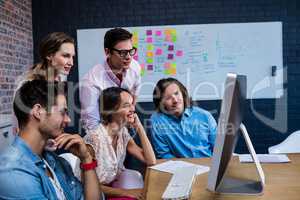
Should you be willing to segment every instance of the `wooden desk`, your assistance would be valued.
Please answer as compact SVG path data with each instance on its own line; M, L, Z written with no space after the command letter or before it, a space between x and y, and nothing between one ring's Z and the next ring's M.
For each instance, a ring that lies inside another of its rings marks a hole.
M215 194L207 190L207 183L208 173L202 174L197 177L193 185L191 197L192 200L233 200L241 199L244 200L252 200L256 199L263 200L300 200L300 154L289 154L288 156L292 162L288 163L262 164L262 165L266 179L266 184L264 190L264 194L260 196L249 196L233 195ZM146 200L156 200L160 199L171 177L171 174L157 171L148 168L146 174L145 186ZM240 163L237 157L233 157L229 165L229 174L233 177L237 177L254 180L258 180L258 177L255 166L252 162L251 164ZM210 158L205 158L201 159L179 159L197 164L210 165ZM163 162L165 160L159 160L159 162Z

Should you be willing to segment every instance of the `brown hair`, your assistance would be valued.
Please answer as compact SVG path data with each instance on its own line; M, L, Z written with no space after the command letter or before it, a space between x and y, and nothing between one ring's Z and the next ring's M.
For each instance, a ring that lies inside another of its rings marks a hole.
M111 123L112 121L112 115L119 109L121 102L121 94L122 92L126 92L131 95L131 93L126 89L118 87L111 87L102 91L102 93L99 99L99 101L100 109L99 109L101 120L104 124Z
M107 31L104 37L104 48L113 49L115 45L121 41L130 40L132 38L132 34L128 31L122 28L114 28Z
M45 36L42 40L40 44L39 49L40 62L32 66L29 71L27 75L27 79L30 80L37 79L44 76L45 80L54 80L54 78L57 74L57 72L54 68L50 67L49 66L49 60L46 58L49 56L56 53L60 48L62 44L67 43L71 43L75 45L75 42L73 38L66 34L62 32L54 32Z
M158 112L163 112L164 108L161 102L164 93L167 87L172 84L176 84L179 88L183 96L184 104L184 108L190 107L192 105L192 101L185 86L180 82L176 79L172 78L167 78L159 80L154 89L153 94L153 100L155 108Z

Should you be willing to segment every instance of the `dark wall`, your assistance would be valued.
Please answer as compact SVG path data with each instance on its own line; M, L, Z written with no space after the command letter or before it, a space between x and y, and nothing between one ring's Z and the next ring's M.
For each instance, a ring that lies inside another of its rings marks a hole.
M208 1L198 0L104 0L90 0L86 1L78 0L49 0L45 1L37 0L32 0L33 22L33 31L35 59L37 61L37 48L39 42L43 36L50 32L57 31L62 31L67 33L76 38L76 30L86 28L122 27L133 26L162 25L223 23L279 21L283 21L283 50L284 66L287 66L287 83L284 85L286 89L286 97L277 101L264 99L261 100L247 101L245 122L257 152L262 153L267 152L267 147L280 142L290 133L300 128L299 122L300 116L300 94L299 90L300 62L300 4L298 0L212 0ZM199 101L198 105L212 112L217 120L220 107L220 101ZM74 67L69 78L75 83L78 82L78 68ZM78 131L78 115L74 115L73 131ZM239 141L238 148L238 152L245 152L246 149L243 141ZM259 118L257 113L274 120L266 123ZM145 103L141 105L149 111L153 108L152 103ZM78 96L75 96L75 102L73 106L78 105ZM283 115L287 111L287 118ZM146 118L149 116L142 116Z

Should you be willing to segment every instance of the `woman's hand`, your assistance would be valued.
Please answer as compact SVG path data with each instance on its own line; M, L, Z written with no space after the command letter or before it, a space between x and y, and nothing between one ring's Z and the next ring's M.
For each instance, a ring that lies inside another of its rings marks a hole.
M143 189L124 189L124 194L121 195L124 196L125 196L133 198L140 200L144 200L145 198L143 193Z
M141 122L137 114L136 113L132 114L134 115L134 119L132 123L129 123L129 125L136 129L141 128L139 127L143 127L142 126Z

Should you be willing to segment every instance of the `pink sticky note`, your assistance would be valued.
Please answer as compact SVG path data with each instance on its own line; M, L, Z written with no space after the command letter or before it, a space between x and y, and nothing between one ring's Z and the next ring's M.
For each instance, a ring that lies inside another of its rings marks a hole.
M163 33L159 30L155 32L156 36L161 36L162 34Z
M168 54L168 58L169 60L173 59L173 54Z
M167 62L167 63L164 64L165 69L166 69L170 68L171 64Z
M171 35L166 35L165 41L172 42L172 39Z
M162 49L158 48L158 50L157 48L155 54L157 55L161 55L162 53Z
M183 51L182 50L178 50L176 53L176 56L180 56L179 57L183 55Z
M146 35L152 35L152 30L147 30L146 33Z
M133 59L138 60L138 56L136 54L134 57L133 55Z
M152 43L152 37L147 37L146 42L148 43Z

